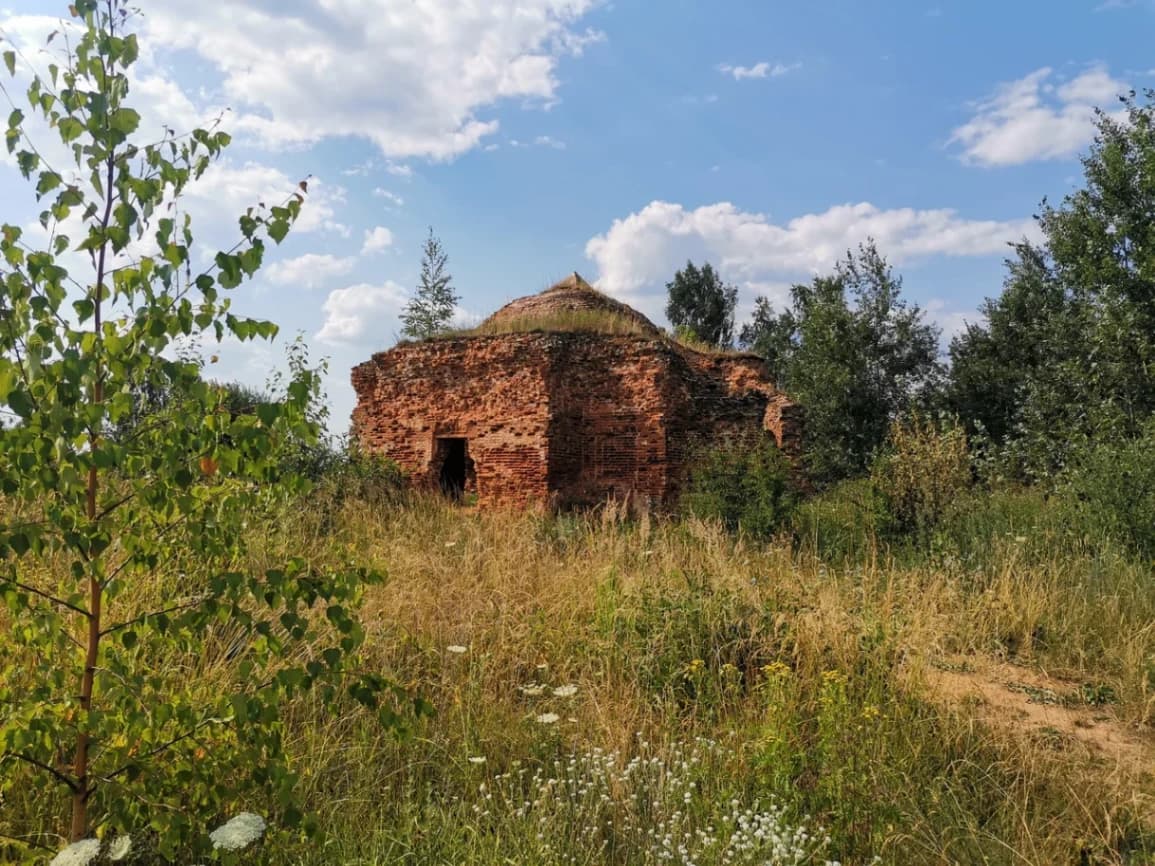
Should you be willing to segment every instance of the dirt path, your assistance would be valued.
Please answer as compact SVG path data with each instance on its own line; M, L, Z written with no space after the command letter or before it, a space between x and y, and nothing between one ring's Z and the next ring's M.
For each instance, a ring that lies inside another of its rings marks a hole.
M1109 705L1093 705L1079 683L1054 678L1028 668L968 657L947 660L939 666L928 668L925 673L927 684L936 695L953 706L972 703L976 718L990 725L1034 737L1054 737L1058 742L1083 750L1087 758L1095 761L1109 774L1134 783L1136 801L1147 815L1155 820L1155 735L1137 730L1118 719Z

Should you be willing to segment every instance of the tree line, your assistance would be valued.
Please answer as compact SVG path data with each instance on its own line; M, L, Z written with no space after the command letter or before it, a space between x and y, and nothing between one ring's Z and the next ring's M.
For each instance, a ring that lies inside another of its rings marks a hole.
M847 253L830 273L792 287L788 307L776 311L766 297L757 297L751 321L735 328L736 293L708 263L699 268L690 261L668 284L667 316L678 335L722 350L736 345L762 355L775 382L807 409L807 467L816 482L828 483L865 473L884 444L892 423L914 412L945 417L963 426L973 446L998 459L1005 473L1028 482L1058 473L1079 449L1093 442L1132 440L1148 428L1155 413L1155 91L1124 95L1122 119L1097 111L1095 141L1083 159L1083 186L1054 206L1044 200L1036 217L1042 240L1013 243L1001 293L982 302L977 320L952 339L945 357L939 350L940 329L926 318L925 311L902 297L902 281L872 240Z

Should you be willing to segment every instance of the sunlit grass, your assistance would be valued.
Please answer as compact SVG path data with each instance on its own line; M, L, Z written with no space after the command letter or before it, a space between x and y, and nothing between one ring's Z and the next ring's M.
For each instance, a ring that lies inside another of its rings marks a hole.
M266 849L270 862L335 863L737 863L816 862L938 864L1142 863L1150 850L1155 787L1143 771L1039 730L991 722L981 705L935 694L930 674L941 666L1007 662L1090 685L1114 701L1093 711L1149 744L1155 649L1155 582L1143 564L1067 536L1041 505L1003 503L960 523L972 537L966 548L892 552L875 539L832 543L828 525L811 526L799 550L788 541L755 545L697 520L626 518L613 508L566 518L510 511L470 512L421 497L402 505L372 507L349 502L320 521L321 508L297 508L250 540L249 567L266 567L290 550L320 566L354 563L385 570L387 584L369 589L362 614L369 634L360 665L422 693L438 710L399 741L352 705L334 715L306 696L287 709L287 741L305 798L328 835L320 847L274 831ZM773 815L782 828L821 827L831 842L815 860L724 859L726 815ZM717 744L697 767L689 802L637 805L644 791L621 781L623 768L644 757L673 772L699 740ZM0 810L0 833L47 819L39 799L13 792ZM689 852L684 860L660 858L661 840L630 833L661 827ZM229 673L220 660L197 671L206 688ZM276 826L276 804L235 804L268 815ZM546 803L527 812L514 795Z

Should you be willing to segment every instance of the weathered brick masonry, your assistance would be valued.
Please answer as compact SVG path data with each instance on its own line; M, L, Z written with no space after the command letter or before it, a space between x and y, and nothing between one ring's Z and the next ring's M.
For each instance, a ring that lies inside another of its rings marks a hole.
M494 319L513 310L521 321L529 312L542 318L562 310L601 308L640 319L639 335L542 331L448 338L400 345L353 369L352 381L359 400L353 416L354 434L362 447L395 460L418 485L476 492L480 503L572 505L628 497L660 506L677 498L691 454L703 445L772 435L783 450L796 457L800 445L801 419L797 408L767 379L761 359L751 355L706 355L671 342L640 314L596 292L576 276L546 292L508 305Z

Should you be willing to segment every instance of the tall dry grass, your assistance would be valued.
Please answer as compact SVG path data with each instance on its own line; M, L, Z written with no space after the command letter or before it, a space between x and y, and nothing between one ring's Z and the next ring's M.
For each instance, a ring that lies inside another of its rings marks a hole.
M343 754L342 809L372 833L340 850L376 851L382 862L427 862L418 826L434 821L440 845L467 832L442 810L447 798L475 799L479 765L494 773L518 761L547 761L566 748L598 747L630 753L639 735L671 746L695 735L719 738L733 753L731 788L745 796L772 797L825 823L844 862L931 863L1143 863L1136 851L1150 850L1153 786L1140 768L1023 726L992 724L981 706L936 695L930 674L939 668L1001 660L1092 685L1115 702L1095 711L1150 743L1152 661L1155 657L1155 591L1146 569L1124 558L1078 557L1033 547L1018 536L995 541L982 567L964 567L947 557L900 563L882 553L837 567L786 543L753 545L699 521L626 520L612 509L578 518L461 510L421 499L404 508L375 513L355 507L344 512L339 535L314 538L315 555L350 559L386 570L389 582L371 592L364 611L370 634L365 663L423 691L440 712L407 744L387 744L351 719L302 723L298 748L312 778L333 770L318 754ZM768 671L788 671L790 699L768 692ZM845 677L846 688L833 698L823 690L833 674ZM576 685L574 698L552 698L549 687ZM552 726L534 721L543 712L560 716ZM547 685L544 697L525 694L536 685ZM308 538L304 524L291 537Z
M580 516L467 510L420 498L401 504L298 507L251 533L247 568L270 567L290 552L321 566L355 564L384 570L388 582L369 589L362 615L369 633L360 664L424 696L437 710L398 738L350 703L335 714L306 696L287 709L287 740L303 794L327 833L322 846L283 832L269 841L268 863L658 863L658 853L627 832L644 797L614 770L575 783L566 766L590 767L590 754L618 753L622 765L648 749L661 773L671 774L699 737L718 744L684 807L645 799L646 820L693 834L743 811L777 808L788 825L821 825L831 838L825 856L847 863L928 864L1137 864L1152 862L1155 788L1148 770L1061 733L1014 723L965 696L941 694L935 674L1001 663L1070 680L1111 698L1087 714L1155 755L1150 732L1155 674L1155 586L1148 568L1129 558L1075 541L1020 504L1014 521L972 515L954 526L970 543L927 552L889 551L878 539L829 540L848 525L816 506L803 545L750 543L704 521L627 517L612 507ZM45 800L26 792L1 804L0 832L45 821ZM546 786L558 797L527 821L508 786L530 795ZM193 671L204 689L231 672L216 658ZM582 795L600 784L609 800L604 810ZM766 862L729 860L700 851L693 863ZM276 816L276 804L246 803L241 806ZM491 801L496 784L505 785L505 807ZM561 840L544 849L537 834ZM142 589L141 605L159 589Z

